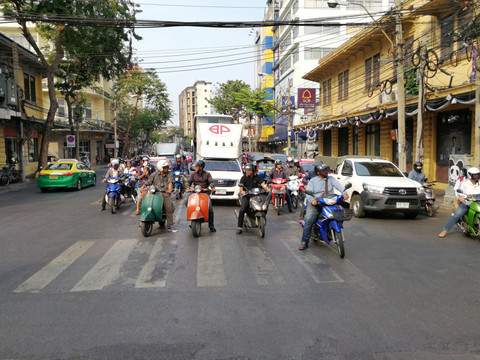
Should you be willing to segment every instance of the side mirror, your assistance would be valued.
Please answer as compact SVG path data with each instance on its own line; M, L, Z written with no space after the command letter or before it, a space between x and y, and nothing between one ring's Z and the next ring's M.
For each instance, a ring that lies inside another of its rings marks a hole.
M352 187L352 184L351 183L347 183L344 188L346 190Z
M350 170L345 170L340 173L344 176L348 176L349 177L353 176L353 172Z
M193 166L190 166L190 171L194 172L195 170Z

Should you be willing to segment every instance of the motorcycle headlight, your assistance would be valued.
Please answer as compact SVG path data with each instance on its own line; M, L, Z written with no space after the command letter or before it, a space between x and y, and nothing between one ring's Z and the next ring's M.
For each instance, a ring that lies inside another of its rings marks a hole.
M268 202L265 202L262 206L262 210L265 211L267 210L268 206Z
M383 194L384 190L384 188L383 186L379 186L370 184L363 184L363 187L365 191L377 194Z
M147 210L149 212L151 212L153 210L152 207L148 207Z

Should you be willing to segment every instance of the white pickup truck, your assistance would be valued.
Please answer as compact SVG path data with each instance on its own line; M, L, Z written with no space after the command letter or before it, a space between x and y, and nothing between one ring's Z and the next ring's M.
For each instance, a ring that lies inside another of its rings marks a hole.
M334 177L343 185L351 183L352 187L347 190L352 210L356 217L364 217L367 212L388 211L403 212L406 218L411 219L415 218L425 206L425 194L421 184L404 176L404 175L394 164L387 160L366 158L353 158L343 158L341 162L336 166Z

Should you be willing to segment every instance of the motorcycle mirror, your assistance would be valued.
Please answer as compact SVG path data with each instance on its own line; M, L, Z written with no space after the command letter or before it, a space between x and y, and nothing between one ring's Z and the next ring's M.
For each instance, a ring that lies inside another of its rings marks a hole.
M352 187L352 184L351 183L347 183L344 188L346 190Z
M305 194L313 196L313 192L310 190L305 190Z
M459 193L463 193L464 192L460 189L455 190Z

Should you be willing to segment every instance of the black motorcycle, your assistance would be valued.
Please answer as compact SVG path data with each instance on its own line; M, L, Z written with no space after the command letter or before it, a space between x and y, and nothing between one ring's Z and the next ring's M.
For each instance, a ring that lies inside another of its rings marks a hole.
M266 219L266 215L268 211L269 199L265 190L261 188L253 188L246 193L250 197L249 202L249 206L245 214L244 219L244 227L249 228L258 228L261 238L264 238L265 234ZM238 212L239 211L235 210L236 214L238 218Z
M0 172L0 184L6 187L9 183L14 182L21 182L22 178L21 177L21 173L17 170L15 168L15 164L10 164L7 168L7 166L3 167L1 171Z

